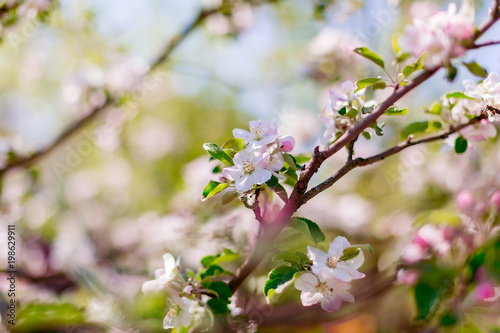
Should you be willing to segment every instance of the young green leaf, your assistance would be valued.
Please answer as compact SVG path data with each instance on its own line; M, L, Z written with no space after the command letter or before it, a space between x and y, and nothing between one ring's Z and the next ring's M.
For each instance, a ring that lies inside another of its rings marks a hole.
M371 51L367 48L366 47L362 47L354 50L356 53L370 60L385 70L385 66L384 62L381 57L377 54Z
M435 103L432 104L430 108L428 108L428 109L424 107L424 112L436 115L441 115L442 109L442 107L440 103L435 102Z
M228 166L230 166L234 165L234 164L230 156L220 147L217 144L213 143L205 143L204 145L203 143L203 148L207 151L209 155L218 160L222 162Z
M428 121L422 121L420 122L415 122L411 123L404 128L401 133L402 140L403 139L405 139L412 134L425 132L428 128L429 126Z
M355 91L356 92L362 89L370 86L380 81L383 82L380 78L366 78L356 82L357 88Z
M472 100L475 99L468 96L461 92L451 92L453 93L448 93L445 97L449 99L452 98L458 99L463 98Z
M201 263L204 267L208 267L210 266L219 264L223 262L233 261L238 259L242 256L241 255L230 250L225 248L221 254L218 254L214 256L209 255L201 259Z
M212 180L205 188L203 192L203 198L206 199L210 198L226 189L229 185L230 184L224 183L219 183L216 187L212 189L206 194L207 188L211 188L212 184Z
M296 268L287 266L279 266L271 271L269 274L268 279L264 287L264 293L267 297L270 289L275 289L293 279L294 274L300 271Z
M202 194L204 199L205 198L209 195L210 191L211 192L219 185L222 183L215 181L210 181L205 187Z
M408 108L400 109L395 106L392 106L388 108L385 113L387 115L406 115L408 111Z
M300 217L294 217L290 222L290 226L301 232L312 239L316 244L325 240L325 236L324 234L316 223L308 219Z
M447 80L450 82L454 81L458 73L457 68L452 65L450 65L446 67L447 74L446 75Z
M457 154L461 154L465 153L468 147L468 143L466 139L461 136L459 136L455 141L454 149Z
M479 77L484 78L487 76L488 72L475 61L473 61L466 63L464 61L464 64L471 73Z

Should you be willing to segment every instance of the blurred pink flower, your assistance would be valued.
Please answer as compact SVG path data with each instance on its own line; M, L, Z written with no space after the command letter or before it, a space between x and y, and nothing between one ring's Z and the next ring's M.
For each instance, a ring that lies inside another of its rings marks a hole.
M500 191L496 191L492 196L490 200L491 204L492 204L498 209L500 209Z
M397 274L397 281L400 283L410 286L416 284L421 274L420 271L412 269L400 269Z
M456 204L459 210L466 212L470 211L474 206L475 204L475 200L474 196L471 191L464 190L459 192L456 198Z

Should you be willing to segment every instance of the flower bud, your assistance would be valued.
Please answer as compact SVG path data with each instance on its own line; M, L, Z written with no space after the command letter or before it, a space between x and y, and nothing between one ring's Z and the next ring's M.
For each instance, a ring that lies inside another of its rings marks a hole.
M458 209L464 212L470 211L473 207L475 203L475 199L471 191L464 190L464 191L459 192L456 198L456 204L458 208Z
M500 191L496 191L492 196L490 200L491 204L493 204L496 208L500 210Z
M478 302L489 302L493 301L497 299L495 287L493 283L489 281L485 281L478 284L474 290L473 295L474 295L474 299Z
M418 270L410 269L400 269L397 274L397 281L402 284L404 284L410 286L416 284L421 274Z
M295 145L295 140L292 136L288 135L284 135L279 137L278 136L279 145L279 149L283 152L291 152L293 149Z

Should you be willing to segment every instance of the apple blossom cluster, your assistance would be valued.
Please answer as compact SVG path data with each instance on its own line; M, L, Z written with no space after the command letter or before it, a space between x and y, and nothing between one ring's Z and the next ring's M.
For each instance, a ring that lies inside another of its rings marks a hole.
M341 307L342 301L354 303L354 297L348 290L351 288L350 281L363 278L365 275L357 270L364 263L364 254L358 249L353 248L346 238L338 236L332 242L327 253L313 247L308 246L308 258L312 261L311 272L307 272L299 276L295 282L295 288L301 291L301 301L304 306L311 306L315 304L320 303L323 310L331 312L337 310Z
M366 89L358 89L352 81L349 80L342 83L340 93L339 93L329 89L329 101L323 109L321 113L320 118L326 129L321 138L321 143L323 147L327 146L339 136L355 125L365 111L375 104L371 101L365 103L364 96Z
M412 25L406 27L404 36L401 41L401 45L403 49L417 57L423 56L424 67L430 69L437 66L449 64L451 59L464 55L467 49L463 44L474 36L474 23L475 15L473 6L471 0L464 0L458 11L455 3L449 4L448 10L434 12L430 16L414 18Z
M181 286L185 283L179 273L178 267L179 263L170 253L163 255L164 267L154 271L155 280L146 281L142 286L142 292L147 293L166 291L170 294L167 300L168 310L163 322L163 329L169 329L176 328L178 333L182 327L188 327L191 322L191 318L194 313L194 302L189 299L193 286L187 285L183 290Z
M470 80L464 80L463 84L465 88L463 95L457 100L453 100L451 111L452 120L458 124L466 123L473 117L480 116L485 110L488 114L488 119L483 119L478 125L467 127L459 133L470 142L478 142L493 138L498 134L493 122L498 121L498 116L488 108L491 107L496 108L500 106L500 85L497 73L490 73L487 78L480 83L476 84Z
M244 149L236 153L233 158L234 165L223 169L222 174L223 180L227 179L234 183L236 190L240 192L246 192L252 189L254 185L260 185L270 180L272 176L282 169L284 165L283 153L291 152L295 144L295 140L292 136L288 135L279 136L277 126L274 122L266 120L250 121L250 131L239 129L234 129L233 134L235 138L244 140Z
M449 276L449 272L454 272L453 263L465 261L460 256L466 256L466 269L460 268L460 272L464 272L463 283L470 285L470 296L476 303L490 303L500 298L500 289L489 271L496 271L496 261L488 261L486 253L492 256L491 248L495 249L495 242L491 243L490 239L497 237L500 230L498 223L498 218L500 210L500 191L491 192L484 200L478 200L470 190L463 190L457 194L455 202L460 214L461 226L455 223L451 226L445 224L437 226L430 223L423 226L415 235L411 243L404 248L401 258L403 262L402 267L397 273L398 282L411 286L417 285L422 279L427 285L432 274L445 280L453 281L453 276ZM435 262L439 261L438 267Z

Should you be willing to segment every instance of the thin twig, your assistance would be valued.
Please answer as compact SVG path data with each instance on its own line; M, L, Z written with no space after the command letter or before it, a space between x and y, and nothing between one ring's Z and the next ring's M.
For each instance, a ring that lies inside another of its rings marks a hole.
M470 47L470 49L476 49L484 47L496 45L500 44L500 41L488 41L490 42L478 43L477 43Z
M474 118L467 123L452 127L446 132L414 140L409 139L379 154L366 158L359 158L349 161L332 176L305 193L300 204L302 205L317 195L330 187L343 177L346 174L355 168L370 165L383 160L388 157L398 153L407 148L417 145L446 139L451 135L463 129L476 124L482 120L488 117L486 113Z

